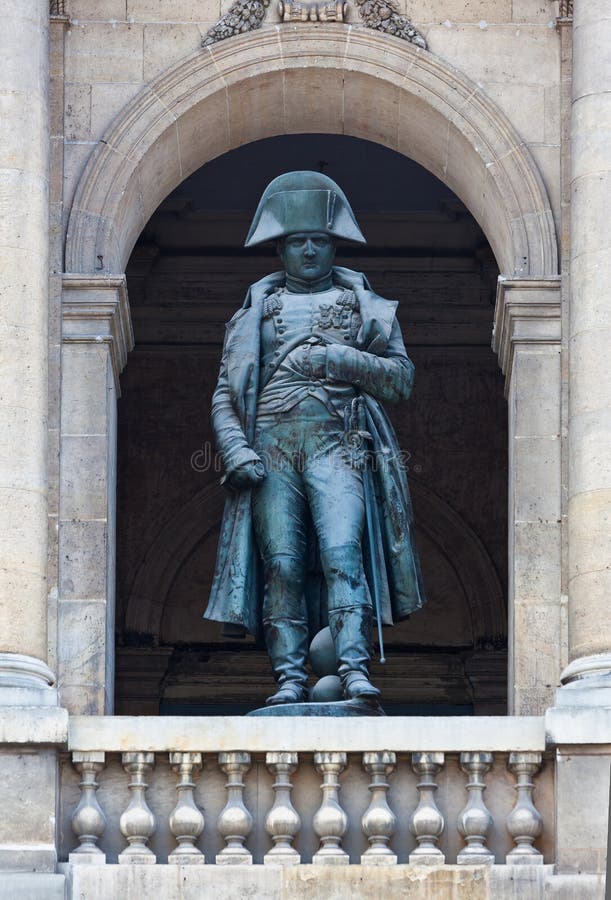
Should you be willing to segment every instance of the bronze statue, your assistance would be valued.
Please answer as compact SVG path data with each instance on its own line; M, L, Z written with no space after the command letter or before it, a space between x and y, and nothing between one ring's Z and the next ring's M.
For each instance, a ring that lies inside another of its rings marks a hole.
M396 316L397 303L376 296L363 274L333 265L337 240L366 243L343 191L328 176L314 172L290 172L275 179L263 192L245 246L275 240L284 270L265 277L251 286L242 307L228 323L218 382L212 403L212 422L225 467L224 484L229 489L222 524L214 579L206 618L241 626L264 637L278 687L267 705L298 703L307 700L307 659L310 638L329 623L345 699L374 701L380 693L368 678L374 612L380 627L406 617L424 604L424 593L412 531L413 521L405 471L394 431L381 404L409 397L415 368L407 356Z

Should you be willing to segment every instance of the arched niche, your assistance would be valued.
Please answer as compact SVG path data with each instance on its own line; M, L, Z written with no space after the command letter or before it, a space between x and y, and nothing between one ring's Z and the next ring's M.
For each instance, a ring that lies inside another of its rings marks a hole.
M93 151L80 178L69 215L65 249L63 366L70 355L73 378L62 387L62 420L75 392L97 384L108 386L97 399L107 441L108 474L103 508L87 526L91 532L87 549L89 578L81 584L66 579L70 595L89 598L99 606L89 646L106 647L86 665L75 666L70 635L77 633L76 618L64 624L58 664L66 704L75 712L112 712L114 596L114 468L116 457L113 404L108 401L131 345L128 302L122 273L139 234L160 202L191 173L220 154L253 140L287 133L340 133L375 141L407 155L439 178L463 201L485 232L502 274L493 340L507 378L510 416L510 531L509 550L510 712L539 713L553 689L562 634L558 581L560 542L554 530L560 513L544 500L559 494L559 439L538 433L537 395L546 395L555 414L560 411L559 316L556 237L549 199L533 157L509 120L472 80L431 53L392 38L349 26L334 26L266 28L196 52L145 86L117 117ZM541 445L535 484L547 519L536 510L527 473L534 472L532 447ZM69 489L89 486L89 468L75 464L66 475ZM550 572L549 578L533 585L531 572ZM102 524L108 536L103 555L98 552ZM543 646L545 677L541 676Z
M434 548L439 559L446 559L453 572L460 596L446 598L447 608L432 612L437 615L450 614L454 603L466 603L469 633L474 647L493 642L506 633L506 611L502 588L489 554L476 534L449 504L420 482L412 480L411 487L418 528ZM125 618L125 632L148 637L153 644L159 642L169 594L177 576L184 564L207 536L218 530L225 494L219 485L204 488L167 521L149 547L136 574L127 603ZM207 598L201 597L202 612Z
M508 277L541 277L557 273L556 237L550 205L543 182L529 151L507 118L474 82L436 56L404 42L367 31L336 25L305 29L295 28L264 29L196 52L143 88L112 124L92 154L80 180L70 214L66 245L66 271L76 273L122 273L135 241L158 204L192 172L216 156L249 141L284 133L311 132L343 133L379 142L414 159L446 183L468 207L487 235L502 273Z

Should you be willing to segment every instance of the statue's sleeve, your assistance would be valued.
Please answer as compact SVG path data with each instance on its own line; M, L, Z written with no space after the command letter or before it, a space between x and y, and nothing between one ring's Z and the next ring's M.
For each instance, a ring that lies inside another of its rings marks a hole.
M218 381L212 399L211 420L217 443L217 447L223 458L226 474L230 474L236 469L249 462L258 462L260 458L248 443L238 415L233 404L229 388L227 370L227 355L224 347L220 368Z
M414 379L414 366L407 355L398 322L395 317L384 357L355 348L337 344L327 345L327 378L331 381L348 383L360 388L380 401L395 403L410 396Z

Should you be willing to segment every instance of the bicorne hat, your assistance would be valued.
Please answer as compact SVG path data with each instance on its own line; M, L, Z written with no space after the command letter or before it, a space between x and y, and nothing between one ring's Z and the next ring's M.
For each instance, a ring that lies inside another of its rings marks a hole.
M345 194L333 180L321 173L309 171L295 171L278 176L265 189L258 206L245 243L246 248L298 232L317 232L326 233L340 239L361 243L366 243Z

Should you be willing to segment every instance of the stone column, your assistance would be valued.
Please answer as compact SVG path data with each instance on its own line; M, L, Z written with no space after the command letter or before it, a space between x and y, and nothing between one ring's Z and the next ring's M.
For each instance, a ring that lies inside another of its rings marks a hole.
M564 671L557 702L561 705L611 705L611 523L611 384L610 361L611 333L611 221L608 214L611 190L611 9L608 0L574 0L571 162L571 283L569 325L569 493L568 505L569 577L569 664Z
M48 201L49 159L49 0L0 0L0 104L2 123L0 133L0 291L2 310L0 321L0 499L3 527L0 551L0 705L54 704L53 676L47 665L47 599L46 578L47 552L47 330L49 214Z
M541 715L552 702L562 667L565 663L565 607L561 595L562 545L561 503L561 324L560 278L538 280L499 280L493 343L506 379L506 394L508 403L509 461L508 545L509 555L508 603L509 631L508 713L515 715Z
M134 344L124 276L65 275L63 279L59 537L58 672L61 704L74 714L100 715L113 713L114 687L115 530L116 456L116 408L119 391L119 375Z

